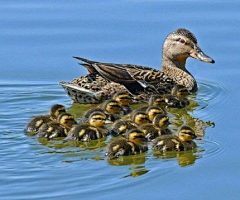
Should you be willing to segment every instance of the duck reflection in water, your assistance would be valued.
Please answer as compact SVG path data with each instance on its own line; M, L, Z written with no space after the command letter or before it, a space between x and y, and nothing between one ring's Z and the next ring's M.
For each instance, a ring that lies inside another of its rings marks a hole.
M163 152L161 153L157 151L154 151L154 156L160 159L164 159L167 160L171 159L176 159L178 163L181 167L190 166L188 165L193 165L197 159L201 158L201 157L198 151L196 150L192 151L176 152Z

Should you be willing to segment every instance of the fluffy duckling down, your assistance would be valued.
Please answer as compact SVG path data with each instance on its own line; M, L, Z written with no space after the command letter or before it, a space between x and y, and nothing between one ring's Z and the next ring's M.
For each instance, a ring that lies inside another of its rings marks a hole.
M92 140L96 140L107 136L108 134L108 132L105 128L104 130L104 125L106 120L106 116L104 113L100 112L94 112L90 115L88 123L84 123L73 126L69 132L68 132L67 136L64 141L66 142L69 141L78 141L87 142Z
M30 120L26 126L24 130L27 133L37 133L37 132L41 126L52 121L56 121L58 116L62 113L65 113L66 111L64 106L59 104L55 104L52 106L51 107L49 111L49 114L47 115L36 116L30 119Z
M110 143L107 148L106 155L110 157L111 158L115 158L121 156L133 155L142 153L147 151L148 149L146 145L144 144L145 140L145 136L142 131L141 131L137 129L131 129L127 134L127 139L123 138L124 139L118 139Z
M197 147L196 143L192 140L196 138L196 136L193 130L193 129L187 126L183 126L179 131L178 136L174 135L164 135L160 136L153 140L152 144L152 148L162 152L167 151L186 151L196 149Z

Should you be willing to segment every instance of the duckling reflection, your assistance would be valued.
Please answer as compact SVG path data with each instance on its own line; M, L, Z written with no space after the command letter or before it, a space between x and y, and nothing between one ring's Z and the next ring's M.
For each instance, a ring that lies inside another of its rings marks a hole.
M106 159L108 163L108 164L117 166L130 165L135 165L144 164L146 161L146 154L144 153L141 154L125 156L122 156L116 157L113 159L110 158Z
M66 111L64 106L59 104L54 104L50 109L48 115L36 116L31 119L26 126L24 130L27 133L34 133L36 134L40 127L44 124L48 123L52 121L56 122L57 118L60 114L65 113Z
M155 156L160 159L172 159L176 158L177 161L179 165L183 167L191 165L193 165L198 158L200 158L198 154L197 155L197 150L189 151L183 151L179 152L175 151L167 152L169 151L161 152L162 153L158 152L160 151L154 150L154 156Z

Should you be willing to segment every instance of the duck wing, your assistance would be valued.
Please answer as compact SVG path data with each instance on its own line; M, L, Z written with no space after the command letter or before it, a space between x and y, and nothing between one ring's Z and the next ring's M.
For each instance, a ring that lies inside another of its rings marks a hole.
M113 82L119 83L125 86L129 92L133 94L137 94L142 91L144 91L145 86L142 82L135 79L132 76L128 71L128 69L138 69L138 67L140 72L144 67L135 65L127 64L122 64L106 63L102 63L94 61L79 57L73 57L84 62L83 64L81 63L82 66L86 67L89 72L92 73L97 73L106 79Z

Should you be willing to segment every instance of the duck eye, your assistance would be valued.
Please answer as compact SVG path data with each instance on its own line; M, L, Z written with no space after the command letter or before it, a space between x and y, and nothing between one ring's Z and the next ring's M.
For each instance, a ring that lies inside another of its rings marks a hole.
M181 44L182 43L185 43L185 40L184 39L180 39Z

